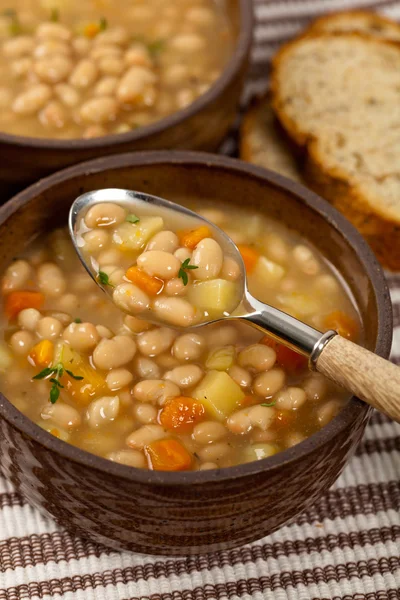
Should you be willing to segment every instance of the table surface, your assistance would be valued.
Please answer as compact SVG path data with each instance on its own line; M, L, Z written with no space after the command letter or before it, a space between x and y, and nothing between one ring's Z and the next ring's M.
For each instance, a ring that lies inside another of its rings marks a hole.
M64 598L68 600L236 600L273 598L278 600L317 599L369 600L400 599L400 426L375 412L367 428L364 439L343 474L327 494L294 522L274 534L242 548L201 557L171 559L115 552L70 535L32 509L27 503L5 480L0 478L0 600ZM354 7L372 7L400 20L400 1L294 0L254 0L257 18L256 40L250 76L245 95L245 102L265 88L269 59L281 42L296 33L317 13ZM400 275L389 275L388 279L394 307L394 339L392 359L400 363ZM225 152L234 153L235 134L224 145Z

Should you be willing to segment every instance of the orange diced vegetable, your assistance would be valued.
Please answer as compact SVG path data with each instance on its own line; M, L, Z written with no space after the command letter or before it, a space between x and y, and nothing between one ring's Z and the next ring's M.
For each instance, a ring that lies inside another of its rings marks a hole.
M292 411L281 411L276 413L275 420L275 427L278 428L284 429L288 427L292 424L295 419L295 413Z
M240 407L244 408L252 406L260 403L260 399L255 396L250 395L246 395L240 403Z
M359 332L359 328L357 322L351 317L345 313L341 311L335 311L326 316L322 324L327 330L332 329L337 331L341 336L349 339L353 341L357 339Z
M179 396L172 399L166 404L160 414L160 423L167 429L182 433L190 433L194 425L202 419L205 413L205 409L202 403L190 397Z
M48 340L43 340L35 345L29 353L29 357L33 362L35 366L41 366L45 367L50 365L52 363L54 351L54 346L52 342Z
M251 274L254 270L260 256L260 253L255 249L250 246L244 245L238 245L238 248L242 257L246 270L247 274Z
M268 336L262 337L261 343L274 349L277 356L277 363L290 373L294 373L307 369L308 361L306 357L279 343Z
M148 459L150 468L154 470L169 471L181 471L190 469L192 462L192 457L183 445L175 439L162 439L154 442L145 447L145 452Z
M5 313L10 320L15 319L18 314L24 309L31 308L40 309L45 302L45 298L42 293L34 291L13 291L7 297L5 303Z
M101 27L100 23L88 23L84 28L83 32L85 36L91 39L95 37L100 32L101 28Z
M91 366L87 359L83 357L72 349L69 345L64 344L60 353L59 361L62 362L64 369L64 374L61 381L65 387L65 391L78 402L84 405L89 404L92 400L106 389L106 381L102 374ZM67 373L68 369L76 377L73 377ZM81 379L76 379L77 376Z
M179 232L178 235L181 245L190 249L194 249L200 241L206 238L211 237L210 229L206 226L200 226L199 228L192 230Z
M160 279L149 275L145 272L140 269L136 266L131 266L127 271L125 275L130 281L136 285L150 296L154 296L161 292L164 286L164 282Z

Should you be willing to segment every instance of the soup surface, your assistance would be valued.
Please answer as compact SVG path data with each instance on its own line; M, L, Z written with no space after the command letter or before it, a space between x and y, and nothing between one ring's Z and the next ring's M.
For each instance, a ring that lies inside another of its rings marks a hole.
M94 205L80 218L76 232L78 245L87 264L98 281L111 296L117 307L129 314L153 320L157 323L186 327L230 315L241 303L244 290L244 279L242 270L234 250L226 239L204 221L167 208L136 201L128 208L110 200ZM99 265L105 261L109 263L105 266Z
M0 131L18 135L64 139L75 138L89 138L117 133L125 133L158 120L187 106L207 90L220 74L232 52L233 38L223 3L212 0L176 0L172 3L167 0L72 0L0 0Z
M118 310L85 272L76 256L66 230L58 230L39 240L9 266L2 280L3 310L2 331L4 339L0 347L0 389L18 409L54 436L100 456L131 466L169 471L213 469L248 462L270 456L301 441L328 423L348 399L348 395L317 374L308 372L306 359L278 344L247 325L230 323L207 326L196 332L179 333L167 327L158 327ZM334 272L318 252L295 233L264 216L229 206L217 208L194 202L190 206L226 230L241 248L248 275L250 291L257 297L300 318L321 330L336 329L344 336L357 341L360 336L359 319L351 299ZM111 248L97 253L97 262L104 270L114 259ZM143 247L154 242L154 235Z

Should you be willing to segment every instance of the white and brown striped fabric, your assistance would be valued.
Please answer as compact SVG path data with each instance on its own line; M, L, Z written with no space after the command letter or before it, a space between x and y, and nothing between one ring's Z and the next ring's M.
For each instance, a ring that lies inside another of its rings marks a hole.
M70 535L39 515L12 488L5 480L0 479L0 600L42 599L63 598L67 600L259 600L273 598L277 600L333 599L338 600L400 600L400 427L376 413L367 428L365 438L344 473L330 491L296 521L273 535L241 548L202 557L171 559L115 552ZM295 34L314 16L327 11L358 7L374 8L400 20L400 1L292 0L254 0L258 22L251 74L245 99L264 88L268 61L280 42ZM394 307L394 332L393 359L400 364L400 276L388 276ZM234 153L234 134L224 147L225 152Z

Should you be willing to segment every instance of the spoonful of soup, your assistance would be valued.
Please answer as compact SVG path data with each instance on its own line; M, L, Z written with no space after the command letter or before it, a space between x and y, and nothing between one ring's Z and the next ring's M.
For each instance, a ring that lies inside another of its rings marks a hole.
M245 266L239 250L232 240L217 226L187 208L161 198L138 192L119 189L104 189L84 194L75 200L70 211L69 226L71 237L79 257L87 271L118 308L129 314L153 323L183 329L192 329L223 320L239 320L251 325L271 336L271 344L277 341L307 357L310 369L318 371L379 410L400 422L400 405L397 400L400 388L400 368L342 337L334 329L322 333L292 316L258 300L248 291ZM100 267L96 257L101 252L109 252L108 265Z

